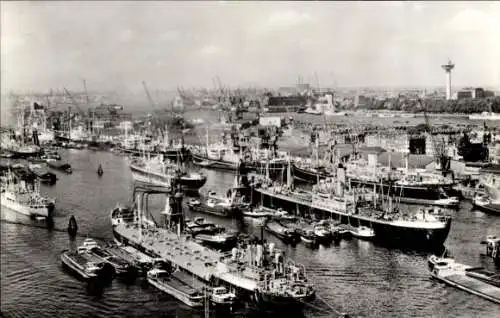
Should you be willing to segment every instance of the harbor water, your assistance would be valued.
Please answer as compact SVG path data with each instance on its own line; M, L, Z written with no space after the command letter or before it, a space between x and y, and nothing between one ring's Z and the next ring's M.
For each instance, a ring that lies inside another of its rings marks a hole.
M57 172L59 179L55 186L42 186L42 193L56 198L56 213L53 230L49 231L41 223L2 209L1 238L1 310L5 317L203 317L205 313L193 311L139 279L133 285L115 281L98 293L88 290L84 284L62 270L59 256L62 250L75 248L87 236L112 241L112 233L109 212L119 202L131 202L132 177L124 157L105 152L96 152L85 150L66 150L61 152L64 159L73 166L72 175ZM332 317L337 312L344 312L354 317L500 317L500 307L486 300L445 285L430 278L426 253L393 249L354 239L343 241L338 245L320 246L314 250L299 244L294 247L285 245L275 238L264 233L268 241L273 241L294 260L306 266L307 274L317 289L318 299L310 306L306 306L304 312L305 317ZM445 245L459 262L495 270L492 260L480 255L486 247L479 242L487 235L500 234L500 217L473 210L470 202L462 202L459 210L453 212L452 227ZM204 189L213 189L223 195L232 184L235 176L225 172L207 171L208 179ZM71 241L65 229L71 214L75 216L78 223L80 236ZM208 220L236 229L242 226L236 221L203 215ZM149 208L158 212L164 202L154 197ZM100 178L96 171L100 163L105 173ZM248 225L248 231L259 232Z

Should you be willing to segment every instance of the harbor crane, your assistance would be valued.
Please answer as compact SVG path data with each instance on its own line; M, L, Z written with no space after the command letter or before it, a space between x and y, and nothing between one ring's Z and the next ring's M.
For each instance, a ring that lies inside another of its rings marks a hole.
M155 103L148 89L145 81L142 81L142 84L144 89L149 102L151 107L152 107L154 113L156 110Z

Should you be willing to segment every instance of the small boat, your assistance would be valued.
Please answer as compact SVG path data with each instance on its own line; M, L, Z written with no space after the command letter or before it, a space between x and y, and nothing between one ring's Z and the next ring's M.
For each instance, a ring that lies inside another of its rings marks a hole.
M69 174L73 173L72 172L72 168L71 165L60 160L48 160L50 159L46 160L47 165L51 168L65 172Z
M374 230L368 227L364 226L359 226L361 227L355 227L350 230L350 232L352 235L353 236L360 239L368 239L366 240L372 239L375 237L375 233Z
M101 177L103 174L103 170L101 165L100 163L97 171L98 176Z
M290 214L286 211L282 210L284 209L278 208L280 209L275 210L273 215L271 216L275 219L279 220L283 220L292 221L296 219L296 217L295 216ZM269 208L264 208L267 209Z
M336 233L342 237L340 238L348 238L352 237L352 235L350 231L350 227L348 225L344 224L340 224L336 226L334 226L332 231Z
M322 242L323 243L331 241L332 237L332 232L328 229L326 225L322 223L320 223L314 227L314 234L317 238L318 242Z
M218 305L232 305L236 299L236 295L233 293L228 291L226 287L221 286L219 287L214 287L211 292L210 296L210 300L213 304Z
M307 245L316 245L318 242L318 238L315 234L313 230L304 230L306 231L301 231L300 235L301 241Z
M454 262L454 259L450 258L447 258L439 257L435 255L430 255L428 258L428 265L430 270L431 270L437 265L438 265L442 266L446 264L450 264Z
M255 208L257 209L245 210L242 212L243 216L247 217L256 218L267 218L271 216L272 214L268 211L265 209L259 208Z
M77 233L78 229L78 224L77 226L76 218L72 215L70 218L67 229L68 233L71 237L75 237Z
M204 305L205 295L199 291L190 286L179 281L171 278L171 274L165 270L157 268L153 268L153 269L147 272L147 281L152 285L162 291L179 300L185 304L191 307L201 307Z

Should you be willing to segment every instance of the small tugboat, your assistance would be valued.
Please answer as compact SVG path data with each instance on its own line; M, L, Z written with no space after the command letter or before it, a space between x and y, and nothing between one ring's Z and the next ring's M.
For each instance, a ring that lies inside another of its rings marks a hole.
M328 227L327 226L326 222L320 221L319 223L314 226L314 234L317 238L318 242L322 243L326 243L332 240L332 233Z
M103 174L103 170L101 165L100 163L97 171L98 176L101 177Z
M351 233L353 237L355 237L359 239L370 240L374 238L375 237L375 233L373 229L365 226L360 226L358 227L352 227L350 230Z
M218 305L232 305L235 301L237 296L233 293L228 291L226 287L220 286L218 287L214 287L211 291L210 296L210 300L213 304Z
M260 207L257 208L249 210L244 210L242 213L244 217L257 218L268 218L272 216L273 215L268 209Z
M177 280L172 278L170 273L168 271L158 268L154 268L147 272L147 281L152 285L162 291L179 300L190 307L197 308L204 306L205 295L201 292L188 285L181 282Z
M75 237L77 233L78 229L78 225L77 224L76 219L72 214L69 221L67 230L70 237Z

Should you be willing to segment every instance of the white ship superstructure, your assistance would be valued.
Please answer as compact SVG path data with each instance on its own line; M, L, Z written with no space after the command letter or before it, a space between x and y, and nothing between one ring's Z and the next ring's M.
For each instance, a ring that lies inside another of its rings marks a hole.
M15 180L10 174L7 179L2 182L1 203L2 206L8 209L21 214L32 217L42 217L51 218L55 204L55 200L50 200L39 193L39 188L38 184L34 182L32 183L25 180Z

